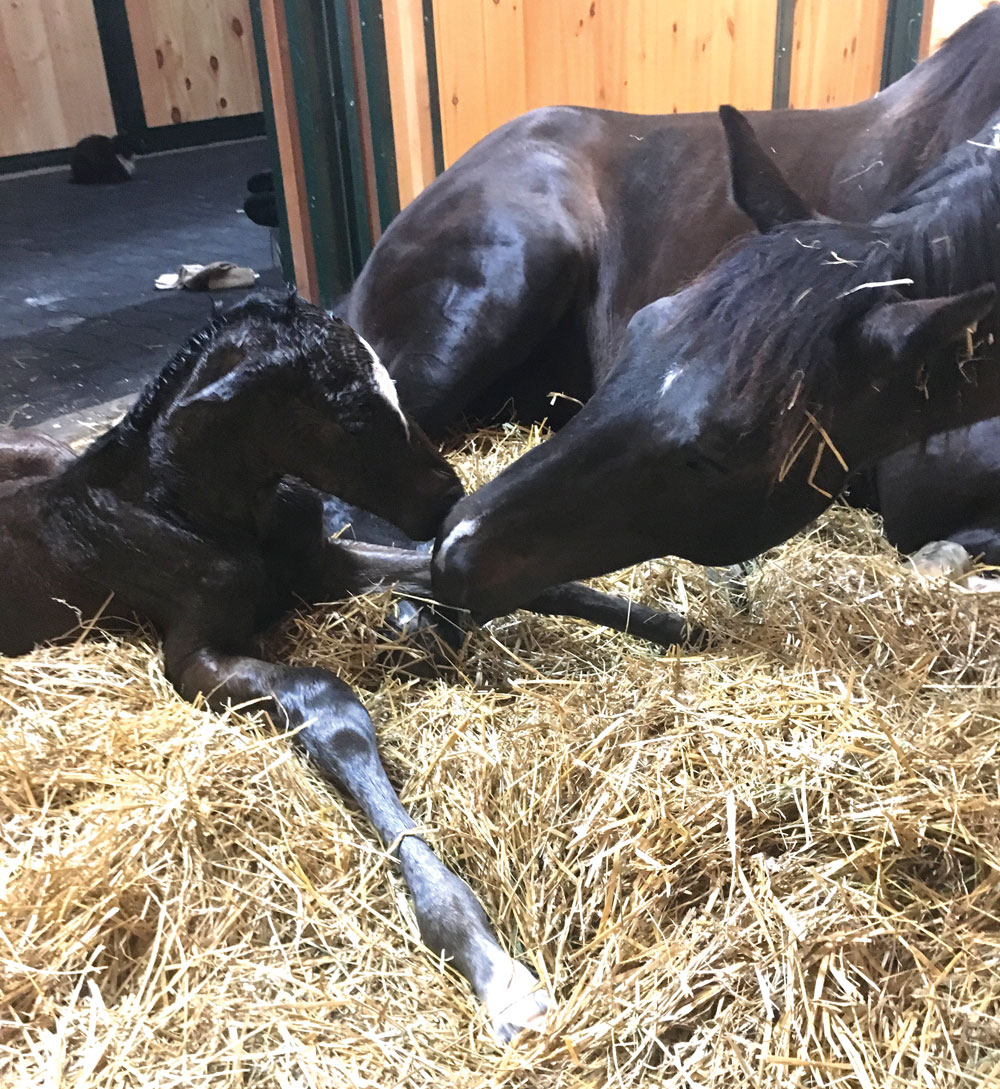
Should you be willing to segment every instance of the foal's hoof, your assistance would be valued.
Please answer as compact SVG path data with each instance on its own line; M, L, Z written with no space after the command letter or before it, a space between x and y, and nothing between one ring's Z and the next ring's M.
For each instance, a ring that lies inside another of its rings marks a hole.
M551 1004L549 996L535 976L522 964L512 961L512 970L508 979L491 987L486 997L487 1012L490 1018L494 1035L501 1043L506 1044L525 1031L544 1032L547 1014Z
M994 577L986 577L974 574L970 574L963 580L965 588L970 591L977 593L1000 593L1000 578Z
M445 670L455 665L457 653L464 643L465 631L441 608L401 598L395 605L394 611L387 619L383 635L392 640L392 646L383 652L382 660L391 667L409 675L423 679L438 677Z
M723 592L736 612L742 614L749 611L750 603L747 585L747 575L752 569L752 565L746 562L720 567L710 566L705 568L706 579L710 585L717 588Z
M909 563L916 572L926 578L942 578L957 579L967 573L973 565L972 557L961 544L947 540L929 542L909 557Z

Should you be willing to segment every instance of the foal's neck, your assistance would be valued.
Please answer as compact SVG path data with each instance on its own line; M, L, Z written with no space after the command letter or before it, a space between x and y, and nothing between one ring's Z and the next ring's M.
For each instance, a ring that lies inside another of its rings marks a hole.
M219 413L200 427L172 428L169 420L155 419L145 428L132 427L128 418L94 443L66 473L65 486L71 490L83 487L111 492L116 499L153 515L215 537L234 536L245 537L255 534L262 497L276 484L277 476L255 460L255 445L245 432L237 433Z

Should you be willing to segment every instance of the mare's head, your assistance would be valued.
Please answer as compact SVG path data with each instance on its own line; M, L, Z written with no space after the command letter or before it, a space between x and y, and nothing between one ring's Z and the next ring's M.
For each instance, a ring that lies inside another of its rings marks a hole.
M564 429L456 506L442 528L434 563L436 595L489 617L523 604L548 585L610 571L652 557L674 554L702 563L728 563L751 557L796 533L829 504L851 475L906 444L950 425L1000 410L1000 387L973 389L962 370L968 329L992 307L993 287L950 298L908 300L900 246L891 230L815 219L786 183L740 114L723 108L735 200L763 233L743 240L690 286L635 313L608 381Z
M369 346L341 320L291 294L277 299L256 295L215 318L206 329L192 338L145 393L118 430L117 442L146 443L158 500L180 506L197 521L221 518L231 522L251 520L257 504L281 477L289 475L384 517L417 539L431 536L462 491L455 473L415 424L402 414L391 379Z

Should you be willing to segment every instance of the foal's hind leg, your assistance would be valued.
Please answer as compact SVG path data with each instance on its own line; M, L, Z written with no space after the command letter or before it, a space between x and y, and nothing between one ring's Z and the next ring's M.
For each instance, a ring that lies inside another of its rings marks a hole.
M269 664L249 657L220 654L205 648L182 652L167 640L165 652L167 675L180 693L191 701L201 694L217 709L258 699L277 724L297 731L296 738L324 774L363 809L384 843L396 852L413 901L421 936L431 950L451 963L466 978L486 1008L496 1036L505 1043L524 1028L541 1028L550 1000L529 970L503 953L480 904L467 884L446 868L414 830L415 824L400 802L387 777L378 754L375 733L367 712L345 684L325 670Z

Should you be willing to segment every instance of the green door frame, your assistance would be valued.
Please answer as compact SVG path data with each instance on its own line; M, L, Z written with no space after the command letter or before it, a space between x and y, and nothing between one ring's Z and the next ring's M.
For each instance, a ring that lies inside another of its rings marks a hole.
M924 12L924 0L888 0L881 84L883 88L898 79L912 69L918 61Z
M284 28L289 52L303 174L308 200L308 233L314 251L318 302L331 307L345 294L367 258L382 228L399 212L399 202L387 64L381 0L284 0ZM260 0L251 0L259 65L267 69L260 29ZM283 254L285 276L291 278L291 261ZM269 127L273 134L274 118L268 101Z

